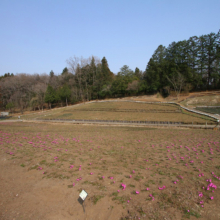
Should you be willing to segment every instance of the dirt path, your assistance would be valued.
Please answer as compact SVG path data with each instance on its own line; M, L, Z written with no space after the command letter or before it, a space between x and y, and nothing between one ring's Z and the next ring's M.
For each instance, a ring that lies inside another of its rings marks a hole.
M23 122L43 123L56 123L79 124L100 125L119 126L125 126L132 127L136 126L145 127L162 127L173 128L178 127L185 128L204 129L212 129L216 127L216 128L220 129L220 123L218 126L214 125L208 125L210 124L205 125L187 124L161 124L163 123L153 124L135 123L128 123L118 122L114 122L108 121L110 122L104 121L106 122L97 121L97 122L93 120L94 121L84 120L86 121L70 120L63 120L59 119L55 120L43 120L37 119L39 120L6 120L2 122L10 123L22 121Z

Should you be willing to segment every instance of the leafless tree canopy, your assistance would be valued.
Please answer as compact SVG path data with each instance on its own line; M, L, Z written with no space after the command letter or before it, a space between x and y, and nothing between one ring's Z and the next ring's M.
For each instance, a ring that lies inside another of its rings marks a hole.
M183 75L178 72L177 73L176 75L172 75L172 77L170 78L167 76L166 76L168 80L172 85L177 97L178 100L179 96L179 95L181 91L185 84L185 79Z
M45 74L39 75L37 74L33 75L25 74L21 73L23 74L18 74L12 77L8 77L1 80L0 83L1 93L2 105L5 106L9 103L14 103L15 107L19 108L22 114L25 107L26 108L30 105L31 101L34 97L36 97L38 101L38 105L43 105L44 101L44 93L45 93L49 78L49 76Z
M12 103L15 108L20 109L20 112L23 113L24 109L29 108L33 110L38 109L42 111L45 103L45 97L49 84L53 89L55 91L56 103L60 103L62 105L65 99L66 105L68 101L74 102L79 101L89 100L97 96L99 83L98 80L98 76L101 72L101 63L99 58L93 56L86 59L82 57L81 58L75 57L68 59L67 62L69 68L64 68L63 72L59 75L54 75L53 71L49 74L36 74L32 75L23 73L17 74L11 77L5 77L1 78L0 82L1 98L1 104L3 108L6 108L7 104Z

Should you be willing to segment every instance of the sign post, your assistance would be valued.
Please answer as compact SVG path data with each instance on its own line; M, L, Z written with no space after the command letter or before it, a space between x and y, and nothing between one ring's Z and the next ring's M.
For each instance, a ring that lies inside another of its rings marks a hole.
M85 213L84 202L86 198L88 195L86 191L84 190L82 190L79 196L78 200L81 205L82 205L84 213Z

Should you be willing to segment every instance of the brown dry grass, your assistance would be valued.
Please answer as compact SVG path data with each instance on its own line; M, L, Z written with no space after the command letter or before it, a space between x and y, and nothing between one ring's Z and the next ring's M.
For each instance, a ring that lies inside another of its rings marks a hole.
M0 164L1 175L0 188L0 220L11 219L113 219L184 219L188 217L192 219L199 216L203 219L218 219L220 215L219 209L220 199L220 193L219 188L207 191L206 188L208 184L207 179L212 179L212 183L218 186L220 181L214 176L220 178L220 131L178 129L180 130L126 127L91 126L36 123L0 123L0 153L1 157ZM85 189L89 195L85 203L86 214L83 213L83 209L77 201L80 190ZM121 183L126 184L126 189L122 190ZM199 197L199 192L203 192L203 198ZM162 191L157 188L167 186ZM203 209L200 203L201 199L204 203ZM214 195L213 201L209 198ZM199 177L202 172L204 176ZM152 200L150 195L156 199ZM139 190L139 194L134 193Z
M70 119L101 120L140 121L166 121L175 122L192 123L197 124L195 123L205 124L208 120L208 123L212 123L212 119L207 117L202 116L197 114L194 114L184 111L181 112L178 106L173 105L169 104L151 104L128 102L98 102L96 103L91 103L68 107L69 108L56 109L54 110L31 115L25 115L21 117L24 119L33 119L37 118L44 119Z

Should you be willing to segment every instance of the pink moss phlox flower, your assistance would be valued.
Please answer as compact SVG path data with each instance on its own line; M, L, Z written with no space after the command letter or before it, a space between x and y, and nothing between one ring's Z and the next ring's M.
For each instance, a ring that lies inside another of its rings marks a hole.
M120 192L120 190L117 190L117 192Z
M152 198L152 201L154 201L154 198L152 194L151 194L148 196Z
M136 194L139 194L139 191L136 191Z
M215 198L213 196L209 198L212 200Z
M126 185L122 183L121 185L123 188L124 191L126 187Z
M134 169L132 172L135 173Z
M149 189L150 188L145 189L148 191Z
M159 190L161 190L165 189L165 186L161 187L158 187Z
M73 183L73 186L75 186L75 183Z
M113 177L108 177L111 179L113 179Z
M203 193L201 192L199 192L199 197L203 197Z
M132 175L130 175L129 178L132 178Z
M208 183L207 190L211 189L209 188L211 187L215 189L217 189L217 186L215 184L211 183L209 185Z

